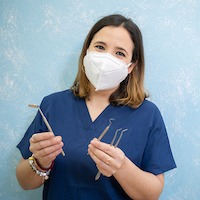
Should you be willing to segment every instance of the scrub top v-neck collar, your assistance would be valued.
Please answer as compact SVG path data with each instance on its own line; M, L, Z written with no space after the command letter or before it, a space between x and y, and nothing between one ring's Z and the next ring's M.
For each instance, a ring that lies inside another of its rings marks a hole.
M79 99L78 102L78 107L81 118L82 121L85 127L85 128L90 129L95 129L100 125L101 127L104 123L105 128L109 123L109 119L113 117L111 116L110 116L112 112L111 112L113 108L110 104L106 107L94 121L92 121L88 108L86 104L85 99Z

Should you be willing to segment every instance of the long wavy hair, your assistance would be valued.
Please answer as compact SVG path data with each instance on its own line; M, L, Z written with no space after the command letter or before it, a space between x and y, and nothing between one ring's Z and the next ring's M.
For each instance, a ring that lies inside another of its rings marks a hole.
M85 74L84 69L83 63L83 59L95 34L105 26L113 26L117 27L121 26L125 28L129 33L134 44L134 48L132 56L132 63L137 63L132 71L126 78L126 79L121 82L119 88L110 96L109 100L110 104L115 106L120 105L127 105L133 108L137 108L144 100L148 96L144 88L144 71L145 67L144 60L144 54L142 36L141 32L137 25L129 18L125 18L124 16L117 14L113 14L115 15L110 15L105 17L101 19L96 23L94 25L88 34L83 45L82 51L79 60L79 65L78 72L72 87L71 89L76 97L84 98L89 99L90 89L90 83Z

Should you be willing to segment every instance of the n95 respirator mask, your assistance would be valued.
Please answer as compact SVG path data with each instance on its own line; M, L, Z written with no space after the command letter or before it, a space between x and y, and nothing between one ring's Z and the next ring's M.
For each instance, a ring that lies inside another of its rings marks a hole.
M86 75L88 79L92 84L95 88L95 91L112 89L119 85L127 76L128 74L128 67L133 63L129 63L128 65L124 62L108 53L104 53L92 51L87 51L87 53L84 58L83 62L85 70Z

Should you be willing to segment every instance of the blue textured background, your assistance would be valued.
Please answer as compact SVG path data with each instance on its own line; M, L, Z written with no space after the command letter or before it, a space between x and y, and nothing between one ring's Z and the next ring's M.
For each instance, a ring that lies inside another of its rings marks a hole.
M20 157L20 153L15 146L17 145L37 111L26 107L30 103L39 104L45 95L68 88L72 83L77 71L77 61L85 36L95 21L106 15L114 13L119 13L132 18L142 30L144 42L146 61L146 75L145 84L151 95L151 100L157 104L164 117L170 139L171 145L178 168L165 174L166 183L160 200L200 200L200 194L200 115L199 105L200 97L200 0L163 0L159 1L151 0L134 1L110 0L95 1L91 0L56 0L52 1L38 0L0 0L0 137L0 199L5 200L36 200L41 199L41 189L33 191L23 191L19 186L15 177L15 167Z

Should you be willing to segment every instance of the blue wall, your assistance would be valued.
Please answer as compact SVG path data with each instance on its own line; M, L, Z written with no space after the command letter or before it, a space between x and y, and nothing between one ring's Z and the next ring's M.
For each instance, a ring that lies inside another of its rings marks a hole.
M17 145L34 116L36 111L26 107L30 103L39 104L45 95L68 88L72 83L77 71L77 62L83 41L88 31L94 23L103 16L114 13L119 13L132 18L142 30L144 42L146 61L146 75L145 84L151 95L151 100L157 104L161 111L165 120L174 155L178 168L166 173L166 185L160 200L199 200L200 196L199 184L200 180L200 112L199 108L200 98L200 0L163 0L159 1L151 0L134 1L110 0L95 1L91 0L56 0L52 1L38 0L0 0L0 137L0 200L23 200L28 199L32 200L41 199L41 189L33 191L24 191L19 187L15 177L15 167L20 157L20 153L15 146Z

